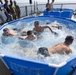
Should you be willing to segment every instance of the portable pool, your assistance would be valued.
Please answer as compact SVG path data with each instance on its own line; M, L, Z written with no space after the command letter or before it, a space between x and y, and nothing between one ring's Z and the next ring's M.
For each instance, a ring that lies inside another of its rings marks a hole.
M26 54L20 56L22 57L18 57L21 54L19 53L18 53L19 55L17 56L16 53L13 53L12 55L13 49L14 51L13 45L16 45L14 44L19 42L17 40L18 35L16 38L16 42L14 38L10 39L12 40L8 42L10 43L7 43L8 41L10 38L7 38L9 39L5 41L6 43L5 43L1 41L2 39L0 38L0 51L1 55L0 53L0 58L3 62L13 74L18 75L71 75L71 74L75 75L76 63L76 54L72 55L74 54L64 55L58 55L58 56L62 58L63 61L63 59L64 57L68 59L59 63L60 64L55 64L54 61L57 61L54 59L53 58L55 57L58 61L62 61L61 60L60 58L59 60L57 56L56 58L57 55L53 55L55 56L53 57L52 58L53 54L52 56L51 54L52 59L48 58L50 57L46 57L40 56L41 60L41 61L35 58L34 53L33 55L31 51L32 50L30 46L30 50L31 54L28 55L30 56L26 55ZM75 22L71 20L64 19L51 17L42 16L38 17L32 17L22 18L22 19L11 22L4 24L0 29L0 33L1 31L0 36L2 33L4 28L8 28L7 27L11 29L12 28L18 28L19 25L19 28L24 27L24 25L27 26L28 24L28 27L26 27L26 30L33 28L32 26L33 26L34 21L36 21L36 20L40 22L41 24L45 25L47 22L52 23L57 23L63 26L62 30L58 30L54 29L60 34L58 35L56 35L56 36L49 32L49 34L51 34L50 36L47 34L48 30L45 30L44 33L40 34L43 35L43 34L47 37L41 36L45 38L44 39L48 37L49 39L51 35L51 39L55 41L55 42L52 43L57 43L58 41L56 40L63 41L66 35L73 35L74 39L73 45L72 46L74 47L70 47L73 49L73 53L76 53L75 49L76 49L75 45L76 43L75 44L76 38L75 40L76 36L76 32L75 34L76 28L76 22ZM50 45L48 44L49 43L44 41L42 44L43 39L41 38L39 42L37 40L36 42L38 46L37 47L43 46L50 47ZM28 59L27 56L30 57L28 56L33 57L34 59L35 60L30 59L32 58ZM46 59L52 61L52 63L48 61L46 62L45 58ZM20 48L19 52L22 52L21 47ZM65 35L61 33L64 33L65 30ZM59 36L61 38L56 38ZM8 47L11 45L11 48ZM47 38L46 40L49 41ZM50 43L53 45L55 44ZM34 48L36 46L35 44ZM14 47L17 48L17 47L18 46ZM67 28L66 30L64 29ZM23 49L25 48L24 46ZM30 21L30 25L29 23ZM69 59L68 57L69 55ZM53 61L51 60L53 59Z
M66 18L71 19L72 16L74 11L73 9L64 8L60 9L62 8L54 8L53 11L50 11L44 10L44 16L45 16L58 17L62 18Z

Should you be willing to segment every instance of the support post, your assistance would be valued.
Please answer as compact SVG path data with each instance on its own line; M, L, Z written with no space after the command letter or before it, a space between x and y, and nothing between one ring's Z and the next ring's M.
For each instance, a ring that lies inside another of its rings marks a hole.
M28 15L27 12L27 6L25 6L25 10L26 16Z

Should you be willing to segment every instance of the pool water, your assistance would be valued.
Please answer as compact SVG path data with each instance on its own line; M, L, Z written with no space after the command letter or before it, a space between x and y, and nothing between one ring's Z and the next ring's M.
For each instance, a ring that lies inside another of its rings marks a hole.
M49 22L51 23L47 25L57 24L62 26L62 29L53 28L51 29L59 34L56 35L52 33L51 33L49 29L45 29L44 32L41 33L39 37L32 41L24 40L19 39L19 37L22 31L27 30L25 31L32 30L34 26L34 22L35 20L28 22L24 21L22 22L20 21L16 23L16 25L15 27L13 23L13 25L11 24L8 25L3 28L0 32L1 32L0 35L1 36L0 39L0 53L11 56L19 58L32 60L42 62L55 64L59 64L63 62L68 60L70 58L76 55L76 49L75 51L76 47L76 38L75 40L76 36L76 29L72 30L71 30L68 28L67 28L65 24L60 22L56 21L51 22L50 20L42 21L43 20L38 20L40 24L40 25L44 25L48 22ZM72 35L74 37L74 41L72 45L69 47L72 49L72 53L68 55L64 54L65 55L55 54L51 54L50 57L44 57L44 56L39 54L38 56L37 51L40 46L41 47L47 47L47 48L51 47L59 42L64 42L64 40L67 35ZM21 30L19 33L19 35L11 37L3 37L2 35L3 31L1 31L5 28L7 28L11 29L16 28Z

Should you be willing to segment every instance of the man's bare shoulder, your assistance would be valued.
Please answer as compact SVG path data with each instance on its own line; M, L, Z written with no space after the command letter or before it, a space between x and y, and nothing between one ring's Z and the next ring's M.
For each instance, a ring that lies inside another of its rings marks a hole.
M58 43L54 46L62 45L65 43L61 42L59 43Z

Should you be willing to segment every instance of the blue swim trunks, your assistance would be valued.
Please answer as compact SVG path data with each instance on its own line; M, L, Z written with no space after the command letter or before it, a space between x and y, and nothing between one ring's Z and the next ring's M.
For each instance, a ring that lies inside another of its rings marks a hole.
M33 31L33 32L36 36L38 33L39 32Z

